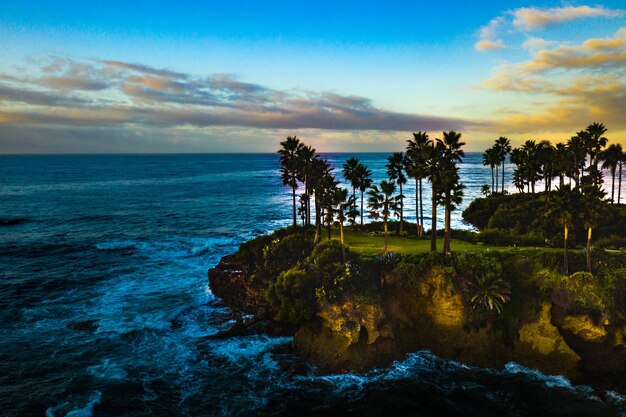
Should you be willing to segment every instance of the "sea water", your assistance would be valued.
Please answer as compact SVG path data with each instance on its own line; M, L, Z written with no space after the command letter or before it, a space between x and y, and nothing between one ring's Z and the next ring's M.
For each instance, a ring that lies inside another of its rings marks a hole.
M461 415L465 416L516 415L620 415L624 399L620 394L571 385L565 378L545 375L512 363L498 370L470 367L423 352L410 353L404 361L362 374L320 375L313 367L288 353L272 354L274 349L290 342L291 338L259 335L217 340L205 338L229 327L235 318L207 287L207 271L246 240L291 223L291 193L280 184L278 158L272 154L245 155L211 155L0 156L0 416L178 416L329 415ZM491 183L491 170L482 165L480 154L469 154L461 165L461 176L468 189L461 209L480 194L481 185ZM354 155L371 168L377 182L385 177L385 154L326 155L339 172L346 158ZM415 190L411 179L405 188L405 219L415 221ZM453 227L470 227L462 223L460 211L453 214ZM505 179L511 179L511 168L507 165ZM429 196L428 184L424 183L424 195ZM431 211L426 197L425 214Z

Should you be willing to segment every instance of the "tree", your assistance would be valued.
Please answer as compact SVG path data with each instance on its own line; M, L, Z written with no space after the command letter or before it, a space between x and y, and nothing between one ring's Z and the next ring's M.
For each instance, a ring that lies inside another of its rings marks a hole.
M460 183L460 178L458 171L457 163L461 162L464 155L462 148L465 144L461 139L461 133L453 131L443 132L443 140L439 139L437 141L442 149L442 158L440 162L440 183L444 197L445 218L444 247L443 251L445 255L450 255L451 251L450 245L451 237L451 212L454 207L459 204L462 199L463 193L463 187ZM458 203L454 204L455 200Z
M322 204L324 197L334 189L338 183L332 173L333 169L326 159L315 158L312 162L308 178L308 182L314 195L315 211L315 223L316 229L314 241L317 244L321 239L321 230L322 220L321 216Z
M585 185L582 189L582 218L584 225L587 230L586 255L586 268L588 273L591 273L591 247L592 231L605 211L605 203L603 200L605 192L601 190L600 186L591 183Z
M583 131L572 137L568 140L567 145L569 152L568 154L570 163L568 169L568 176L574 179L575 183L575 187L580 187L581 173L584 172L585 162L587 155L588 140L586 138L588 134Z
M372 173L366 166L361 163L357 166L355 175L357 179L357 187L360 192L360 221L361 227L363 224L363 211L364 193L367 189L371 187L372 183L371 177Z
M442 168L442 163L445 148L441 140L436 140L431 142L431 146L428 147L427 167L428 179L431 184L431 205L432 209L431 220L431 239L430 252L437 252L436 242L437 226L437 206L441 195L442 181L440 169Z
M280 143L281 149L278 151L280 160L281 167L280 172L283 185L291 187L292 191L293 219L293 226L297 225L296 202L296 192L298 185L298 155L303 145L296 136L290 137Z
M406 165L407 174L415 180L416 184L416 215L417 231L418 237L423 237L424 227L423 204L422 180L427 177L427 165L426 160L428 156L428 148L431 143L427 132L421 132L413 133L414 140L407 140L407 147L406 151L407 159L407 167Z
M347 262L344 235L344 224L348 216L349 209L354 203L355 197L353 196L348 197L347 189L343 188L335 188L332 193L332 206L335 220L339 223L340 233L340 241L342 249L342 258L344 263Z
M578 205L579 198L579 194L577 191L573 191L569 185L564 185L563 187L559 187L550 200L546 215L550 218L556 218L557 223L563 227L563 235L564 239L563 248L563 274L568 276L568 244L569 230L572 226L574 217L574 211Z
M618 175L618 195L617 204L620 204L621 192L622 175L622 171L623 163L626 162L626 154L623 153L621 159L620 157L618 168L619 166Z
M612 144L606 149L601 153L600 158L604 161L602 167L604 169L608 169L610 172L612 177L611 190L611 202L614 202L615 186L615 181L616 171L619 164L621 167L621 161L623 157L623 153L622 148L620 144ZM620 176L621 178L621 171Z
M497 164L498 159L496 150L493 147L486 150L483 154L483 166L490 166L491 170L491 183L492 181L491 190L494 192L498 192L494 180L494 171Z
M299 148L296 161L298 168L298 180L302 182L304 186L306 213L306 225L310 225L310 215L311 211L310 204L310 198L313 192L310 181L311 172L313 168L315 161L319 159L316 154L316 150L310 146L303 145Z
M602 149L607 145L608 139L602 135L608 130L602 123L595 122L587 126L585 130L588 135L588 147L590 158L590 168L598 172L598 164L600 156Z
M357 158L352 157L347 160L346 161L343 166L343 175L347 183L349 183L352 187L352 195L355 201L356 195L356 189L358 184L357 171L360 164Z
M547 140L543 140L538 143L537 148L537 158L539 159L540 169L540 173L544 180L544 191L550 191L552 184L552 179L555 175L555 171L554 167L555 157L556 148Z
M386 164L387 176L399 186L399 201L400 225L399 232L403 233L403 201L404 197L403 192L403 184L406 184L408 178L405 176L406 166L406 160L404 154L401 152L394 152L388 159L388 163Z
M507 155L511 152L512 148L509 139L505 137L501 137L496 140L495 149L497 149L498 163L501 164L502 171L501 182L501 192L504 193L505 175L505 164Z
M485 197L487 197L490 193L491 191L488 184L484 184L481 188L481 194Z
M559 187L563 187L565 183L565 177L568 171L569 159L569 151L567 147L564 143L560 142L555 145L553 156L553 174L559 177Z
M397 215L399 210L399 196L394 196L396 189L395 185L393 182L382 180L379 187L375 185L369 190L368 206L369 206L371 212L370 216L375 219L382 217L383 219L384 241L384 247L383 251L386 252L388 245L388 219L393 214Z

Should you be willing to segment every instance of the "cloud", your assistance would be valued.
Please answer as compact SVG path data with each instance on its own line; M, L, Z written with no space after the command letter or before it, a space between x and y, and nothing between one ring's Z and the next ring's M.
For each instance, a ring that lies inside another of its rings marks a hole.
M602 17L609 18L616 18L624 15L624 10L607 9L603 7L577 6L579 7L565 6L567 7L549 8L542 9L533 7L516 9L509 12L513 17L512 25L517 28L525 31L529 31L556 24L572 21L577 19Z
M544 49L551 48L559 43L555 41L549 41L542 38L536 37L530 37L521 44L523 48L528 50L531 52L536 52Z
M507 47L507 43L502 36L523 32L528 32L556 24L584 18L616 18L626 15L626 11L601 7L581 6L577 7L567 6L554 8L540 8L530 7L508 10L501 15L491 20L485 25L479 29L477 41L474 46L476 50L482 52L499 50ZM533 51L544 48L554 42L539 38L530 37L522 46L526 49Z
M486 25L480 28L479 33L479 39L475 45L475 49L479 51L491 51L506 48L505 42L498 38L498 32L500 27L505 23L505 19L502 17L497 17L493 19Z
M404 132L422 130L438 131L452 129L459 130L486 123L452 117L401 113L379 108L368 98L331 92L318 92L291 90L278 90L240 80L233 74L216 74L200 76L134 63L106 60L79 61L67 58L54 57L31 63L29 70L0 73L0 126L0 142L8 140L2 133L20 128L27 132L32 130L40 133L47 130L56 135L67 131L76 136L97 130L100 138L104 131L160 132L162 136L189 130L200 137L203 131L228 128L238 131L260 129L265 131L298 130Z

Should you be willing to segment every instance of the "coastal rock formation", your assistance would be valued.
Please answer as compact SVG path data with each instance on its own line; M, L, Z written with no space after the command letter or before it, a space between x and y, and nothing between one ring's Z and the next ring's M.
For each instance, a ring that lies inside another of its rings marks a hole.
M426 349L441 357L469 364L500 369L510 361L548 373L565 375L576 381L584 381L586 376L591 375L617 379L626 371L626 320L614 319L610 320L584 311L571 312L536 295L524 293L523 310L508 320L512 325L504 328L488 321L478 325L470 319L474 313L450 279L436 265L410 285L397 281L391 276L385 278L375 302L359 302L353 297L345 297L336 302L320 304L313 319L295 326L272 322L272 312L265 294L268 283L252 280L245 271L252 266L236 254L224 258L215 268L208 272L212 292L236 311L254 314L256 318L269 321L269 333L293 334L295 350L325 372L361 371L402 359L406 353Z

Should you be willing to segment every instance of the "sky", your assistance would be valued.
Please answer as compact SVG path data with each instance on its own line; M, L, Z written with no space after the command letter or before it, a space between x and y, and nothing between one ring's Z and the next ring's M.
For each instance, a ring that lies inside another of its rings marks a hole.
M296 135L323 152L399 151L414 131L428 131L433 139L446 129L462 132L467 151L482 151L500 136L509 137L516 146L527 139L565 141L594 121L606 124L610 142L626 144L626 1L585 2L453 1L313 1L151 1L63 2L3 0L0 10L0 153L151 153L174 152L274 152L285 137Z

